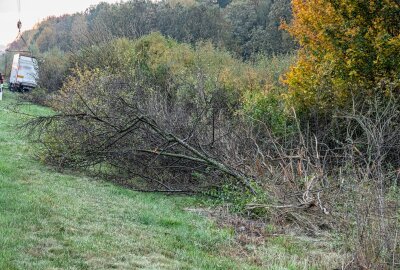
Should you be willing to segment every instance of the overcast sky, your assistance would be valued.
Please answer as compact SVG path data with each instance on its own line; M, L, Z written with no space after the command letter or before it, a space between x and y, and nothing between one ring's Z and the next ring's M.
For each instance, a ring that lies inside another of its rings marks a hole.
M18 10L18 0L0 0L0 45L6 45L10 43L14 40L18 33L17 25L18 19L21 19L22 25L22 31L30 29L38 22L49 16L54 15L70 14L83 11L90 6L103 2L114 3L122 1L118 0L64 0L66 1L58 0L20 0L21 6L21 11L20 16Z

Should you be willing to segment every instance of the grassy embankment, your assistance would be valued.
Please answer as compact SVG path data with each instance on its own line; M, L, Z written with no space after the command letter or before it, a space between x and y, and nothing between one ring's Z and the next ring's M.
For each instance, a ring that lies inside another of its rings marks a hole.
M286 244L280 244L282 239L270 242L255 253L259 261L258 266L252 265L249 259L241 259L238 255L231 257L237 247L231 230L218 228L211 221L193 213L187 212L183 208L195 204L195 199L191 198L138 193L104 182L94 180L84 176L59 173L45 166L34 158L34 149L16 126L24 121L24 116L11 112L8 108L16 103L16 95L6 92L0 104L0 269L190 269L311 269L309 260L304 256L309 250ZM33 105L27 105L22 108L24 112L37 115L48 113L48 109ZM313 269L326 268L321 266Z

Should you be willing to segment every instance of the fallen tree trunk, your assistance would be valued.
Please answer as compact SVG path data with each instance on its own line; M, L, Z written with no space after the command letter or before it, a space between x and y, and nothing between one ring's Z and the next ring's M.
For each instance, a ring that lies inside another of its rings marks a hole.
M128 124L119 127L107 119L103 119L99 116L94 114L93 109L88 113L64 114L59 114L51 116L33 118L26 126L30 129L32 134L37 134L39 138L51 129L50 127L55 125L68 126L74 126L74 123L80 126L79 122L92 122L101 127L102 133L91 134L95 137L108 132L107 137L102 143L94 138L90 138L98 143L82 143L86 146L70 154L77 156L80 155L90 162L85 163L84 167L106 161L112 157L115 152L113 148L121 143L122 145L126 144L126 140L134 137L139 134L144 142L142 145L146 145L146 139L143 135L144 130L145 134L152 133L147 139L154 140L154 135L157 135L158 141L149 143L148 146L158 145L155 149L150 147L136 148L132 144L119 153L124 152L128 160L133 159L131 155L146 155L151 156L151 159L141 159L145 161L143 166L149 168L149 163L161 158L168 159L172 161L179 160L203 165L204 168L208 168L219 172L228 177L232 178L246 189L255 194L255 191L251 185L251 177L247 176L243 173L212 157L203 151L196 148L177 136L157 125L156 121L146 116L138 115L124 122ZM173 192L174 188L168 188L168 185L164 185L169 192ZM152 177L150 173L146 178ZM44 144L49 143L42 140ZM180 188L178 192L183 192ZM168 169L167 165L164 169Z

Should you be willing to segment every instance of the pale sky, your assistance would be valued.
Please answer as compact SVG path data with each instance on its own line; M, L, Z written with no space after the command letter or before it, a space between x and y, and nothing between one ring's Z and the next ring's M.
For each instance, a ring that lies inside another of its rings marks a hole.
M64 1L52 0L20 0L21 6L21 11L20 16L18 10L18 0L0 0L0 45L6 45L12 42L16 37L18 33L17 25L18 19L21 19L22 25L22 31L31 29L35 24L41 21L45 18L53 15L57 16L65 14L71 14L77 12L81 12L92 5L102 2L114 3L122 1L118 0L68 0Z

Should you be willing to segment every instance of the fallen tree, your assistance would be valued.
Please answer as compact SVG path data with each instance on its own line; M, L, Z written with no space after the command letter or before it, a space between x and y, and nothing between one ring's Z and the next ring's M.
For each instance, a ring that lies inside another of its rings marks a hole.
M240 125L222 121L228 112L222 112L224 105L217 111L210 100L195 104L189 111L186 104L170 101L158 91L147 91L136 81L135 85L123 78L101 74L89 75L89 71L76 81L67 83L62 92L54 97L53 106L60 109L56 115L35 118L28 123L32 133L35 134L44 147L46 158L54 164L87 168L101 165L108 166L108 173L124 179L125 183L130 180L129 185L134 186L141 180L146 179L146 186L136 188L164 191L195 191L208 185L215 185L226 177L254 193L251 176L231 162L239 158L234 156L237 151L235 141L241 139L238 130L234 125ZM102 79L96 81L94 77ZM84 80L90 79L90 83ZM132 181L133 177L139 177Z

